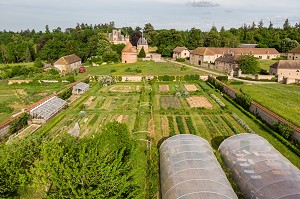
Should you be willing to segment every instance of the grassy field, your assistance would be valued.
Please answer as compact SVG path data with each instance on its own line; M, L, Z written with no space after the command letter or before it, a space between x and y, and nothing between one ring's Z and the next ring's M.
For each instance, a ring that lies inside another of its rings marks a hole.
M56 83L52 84L27 84L29 85L24 84L20 85L16 84L10 85L4 84L0 84L0 124L8 119L13 115L21 111L21 109L26 108L31 104L38 101L43 98L55 92L62 90L66 85L61 83Z
M85 73L81 73L76 76L77 79L83 78L86 74L97 75L176 75L199 74L205 74L205 73L198 70L190 69L186 69L188 70L181 71L181 66L178 65L173 63L167 62L163 62L143 61L145 62L140 61L135 63L129 64L121 64L123 63L115 64L111 64L98 66L90 67L87 68ZM138 73L137 70L142 70Z
M30 62L26 63L16 63L4 64L0 64L0 69L7 66L34 66L34 62Z
M256 101L284 118L298 126L300 126L300 90L300 86L292 85L285 85L281 84L271 85L248 85L242 84L244 85L231 85L234 89L239 90L241 89L242 91L252 97Z
M259 60L259 68L261 69L265 69L263 70L269 71L271 65L277 62L279 60Z

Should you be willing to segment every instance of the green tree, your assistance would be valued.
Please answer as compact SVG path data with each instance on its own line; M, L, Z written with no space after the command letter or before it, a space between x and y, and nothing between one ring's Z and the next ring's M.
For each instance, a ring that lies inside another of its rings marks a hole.
M146 56L146 54L143 46L138 55L138 58L145 58Z
M300 44L295 40L293 40L289 38L286 38L282 39L279 45L280 51L280 52L284 52L284 53L288 52L292 49L298 46Z
M40 58L36 58L34 62L34 66L38 68L42 68L43 67L43 63L41 59Z
M128 129L127 125L114 122L104 126L101 134L97 133L91 136L87 136L81 139L78 139L67 134L62 135L59 139L44 143L41 148L41 159L35 162L35 166L32 170L34 177L34 185L47 191L46 194L51 198L143 198L144 183L140 183L139 179L143 180L145 173L141 173L140 162L139 164L140 153L137 149L139 148L136 142L132 140Z
M239 69L241 69L243 73L248 74L256 74L258 72L259 66L258 68L259 63L257 58L256 58L252 55L243 55L239 57L238 62Z

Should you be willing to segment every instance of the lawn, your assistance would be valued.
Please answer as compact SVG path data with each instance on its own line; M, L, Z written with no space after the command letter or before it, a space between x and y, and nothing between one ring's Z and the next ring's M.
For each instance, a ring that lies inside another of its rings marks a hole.
M205 73L198 70L188 68L187 70L181 71L181 66L178 65L173 63L167 62L139 61L139 62L128 64L124 64L120 63L118 64L112 64L97 66L93 66L86 68L86 72L85 73L81 73L76 76L76 79L80 79L87 75L87 74L96 75L116 75L114 76L123 75L143 75L141 76L150 75L182 75L201 74L205 74Z
M272 111L298 126L300 126L300 90L300 86L294 85L274 84L276 85L231 85L234 89L239 90L241 89L242 91L252 97L256 101Z
M26 63L14 63L4 64L0 64L0 69L7 66L34 66L34 62L30 62Z
M55 83L51 84L21 84L23 85L14 84L12 85L0 84L0 124L8 119L13 115L21 111L21 109L29 107L32 103L36 102L53 93L61 90L67 85L60 83Z
M271 65L277 62L279 60L259 60L259 68L261 69L265 69L263 70L269 71Z

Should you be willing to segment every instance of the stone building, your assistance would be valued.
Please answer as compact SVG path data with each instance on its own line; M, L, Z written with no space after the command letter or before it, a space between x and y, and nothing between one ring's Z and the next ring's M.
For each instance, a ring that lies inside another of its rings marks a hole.
M215 66L217 70L224 72L228 74L232 71L234 71L238 70L238 59L240 56L238 55L226 54L222 56L217 58L215 61Z
M121 34L121 30L119 29L114 29L112 33L108 33L108 37L110 42L114 44L124 44L126 45L129 41L129 37L130 36L126 35L125 36Z
M173 59L175 59L175 60L179 58L185 58L183 59L190 57L190 51L185 47L176 47L173 51Z
M270 66L269 74L277 76L278 81L284 81L282 82L288 84L291 83L300 83L300 60L281 60Z
M123 49L122 52L122 63L133 63L137 62L137 57L138 53L135 47L134 48L130 42L129 41Z
M80 68L82 66L81 62L81 58L80 58L74 54L70 55L64 56L59 59L54 63L54 67L58 69L61 74L67 74L75 70Z
M288 59L289 60L300 60L300 44L299 46L295 48L288 52L288 57L287 55Z
M137 47L138 55L143 47L145 52L147 55L149 52L148 42L147 42L146 38L142 36L143 37L140 37L137 43Z
M215 60L220 57L226 54L241 55L253 55L253 56L264 60L276 58L280 57L280 53L274 48L223 48L203 47L198 47L190 53L190 63L196 65L201 65L204 63L215 63Z

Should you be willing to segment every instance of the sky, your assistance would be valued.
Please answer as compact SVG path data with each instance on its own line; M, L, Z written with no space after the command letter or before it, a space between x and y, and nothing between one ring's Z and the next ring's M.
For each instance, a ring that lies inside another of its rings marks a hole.
M300 22L300 0L196 0L0 0L0 31L5 30L19 31L27 29L44 30L47 24L51 30L59 27L64 29L71 27L75 27L77 23L98 24L114 21L117 28L130 26L134 28L138 26L143 28L145 23L151 23L155 29L169 29L186 30L195 27L207 32L214 25L219 29L223 26L227 29L233 27L238 28L244 24L251 25L253 21L257 24L261 19L267 27L271 20L275 27L281 27L287 17L292 26Z

